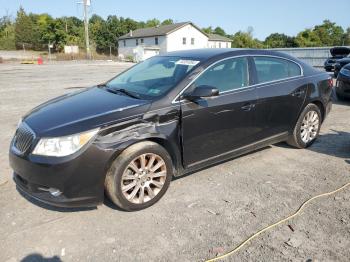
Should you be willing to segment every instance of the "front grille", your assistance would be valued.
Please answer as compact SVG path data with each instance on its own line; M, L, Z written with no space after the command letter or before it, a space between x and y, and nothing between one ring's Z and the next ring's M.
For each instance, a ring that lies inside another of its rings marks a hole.
M22 123L18 128L15 134L14 141L14 147L20 152L18 153L24 154L28 151L32 144L34 140L35 136L34 132L24 123Z

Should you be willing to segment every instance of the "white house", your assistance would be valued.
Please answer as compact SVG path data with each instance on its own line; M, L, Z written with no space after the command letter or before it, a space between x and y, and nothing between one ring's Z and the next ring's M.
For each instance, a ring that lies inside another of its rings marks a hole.
M149 28L138 29L120 37L118 40L118 55L124 58L131 57L137 61L143 60L155 55L173 51L190 49L207 48L211 47L220 48L225 48L230 47L230 39L226 38L220 38L216 35L208 35L191 22L185 22Z
M231 48L231 44L232 40L226 37L216 34L208 34L208 48Z

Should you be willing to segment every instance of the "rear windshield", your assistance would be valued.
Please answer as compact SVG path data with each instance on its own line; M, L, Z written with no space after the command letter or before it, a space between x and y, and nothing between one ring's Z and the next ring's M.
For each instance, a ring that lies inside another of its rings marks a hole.
M114 89L123 89L143 99L150 99L161 96L177 85L200 61L186 58L179 57L155 56L140 63L128 70L122 73L107 83L107 88Z

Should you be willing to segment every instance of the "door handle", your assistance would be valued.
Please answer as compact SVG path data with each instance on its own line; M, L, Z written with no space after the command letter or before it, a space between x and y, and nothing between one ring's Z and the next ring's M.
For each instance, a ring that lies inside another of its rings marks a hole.
M244 111L249 111L255 107L255 104L249 103L247 104L246 104L240 108Z
M300 97L306 92L303 90L298 90L293 92L292 91L291 95L296 97Z

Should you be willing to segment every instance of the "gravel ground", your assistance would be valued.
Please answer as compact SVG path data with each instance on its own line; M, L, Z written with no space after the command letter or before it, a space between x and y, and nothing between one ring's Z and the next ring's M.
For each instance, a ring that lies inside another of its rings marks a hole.
M8 182L0 186L0 261L41 261L48 258L54 261L201 261L215 256L231 249L256 231L292 213L307 199L315 195L333 190L350 181L350 103L335 102L333 109L323 126L319 139L308 150L298 150L283 144L275 145L173 181L168 191L161 201L151 208L138 212L130 213L117 210L107 201L95 209L56 209L22 197L16 190L11 178L11 172L8 162L8 147L20 116L36 105L61 94L74 91L76 88L102 82L131 65L118 63L99 63L83 64L70 62L53 65L30 65L0 64L0 126L0 163L0 183ZM314 201L296 218L261 235L226 261L350 261L350 187L334 195Z

